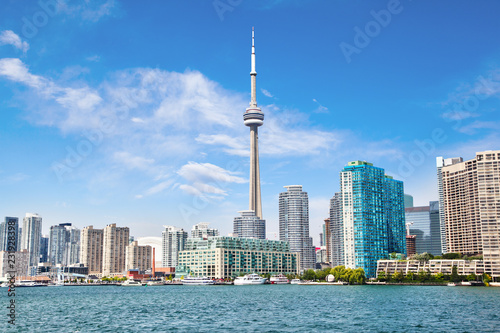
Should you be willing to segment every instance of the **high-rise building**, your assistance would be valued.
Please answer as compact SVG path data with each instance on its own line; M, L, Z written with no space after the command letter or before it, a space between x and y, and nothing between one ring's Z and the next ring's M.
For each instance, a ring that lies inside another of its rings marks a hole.
M29 255L27 250L21 250L23 251L18 251L14 254L16 262L12 263L12 251L0 251L0 277L7 277L9 280L13 274L15 277L27 276L29 264L28 266Z
M233 227L233 235L236 237L248 238L265 239L266 232L265 225L265 220L261 219L257 216L253 210L247 210L245 211L240 211L240 216L234 218Z
M88 273L94 275L102 275L103 249L103 239L104 233L103 229L94 229L92 225L82 229L80 238L81 242L80 249L80 263L87 267L88 267Z
M404 203L405 209L408 208L412 207L414 206L413 201L413 196L412 196L408 194L404 194Z
M49 252L48 250L49 262L53 265L62 264L67 240L67 234L66 227L70 227L72 223L60 223L62 224L52 226L50 227L49 242Z
M17 217L5 217L5 221L0 223L0 251L9 251L9 247L14 247L14 251L16 251L18 247L18 243L17 241L19 237L18 235L19 231L19 225Z
M17 251L21 251L22 243L22 228L20 225L18 229L17 246Z
M200 238L205 239L209 237L212 237L219 236L219 230L215 229L208 228L209 224L209 223L205 222L201 222L193 226L193 227L191 231L191 237L196 238Z
M81 233L79 228L73 227L66 227L67 235L67 241L65 247L63 259L63 264L67 266L79 263L80 255L80 239Z
M280 240L289 242L291 252L299 253L300 263L300 270L311 269L315 269L315 248L313 245L312 239L309 235L309 213L308 196L307 192L302 191L302 185L283 186L288 190L279 194L279 226Z
M406 254L406 236L405 227L403 182L395 180L385 174L384 169L375 167L370 163L362 161L352 161L340 172L344 255L344 265L349 268L363 268L368 278L375 277L377 265L377 260L387 258L391 252Z
M184 250L185 245L188 237L188 233L181 228L170 226L164 226L165 229L162 233L162 267L174 267L178 265L178 256L180 251Z
M460 253L470 255L483 254L485 272L491 275L494 280L500 280L500 156L500 150L490 151L477 152L474 159L441 167L442 186L445 221L447 252Z
M409 227L410 234L415 236L415 252L421 254L426 252L436 256L442 254L440 225L439 214L439 201L431 201L428 206L424 206L405 208L405 219Z
M261 200L260 175L258 143L258 127L263 126L264 114L257 105L256 94L256 77L257 73L255 67L255 46L254 31L252 28L252 43L251 66L251 99L250 104L243 116L244 124L250 128L250 156L249 199L249 210L239 213L243 216L234 218L234 229L242 231L245 230L255 230L256 234L238 234L238 237L247 237L252 238L265 239L265 221L263 218ZM249 226L240 225L248 222ZM254 212L252 217L250 212ZM258 226L262 227L256 228Z
M444 199L443 184L442 173L442 169L444 166L448 166L463 162L463 158L461 157L449 158L445 159L442 157L436 157L437 173L437 178L439 201L439 213L440 223L441 241L442 253L447 253L445 218Z
M29 258L28 262L30 267L37 267L40 257L40 242L42 227L42 217L37 214L27 213L23 220L22 237L22 249L27 249Z
M331 263L331 235L330 218L325 218L324 221L323 228L323 232L324 244L326 252L325 257L325 262L327 263Z
M152 268L152 247L147 245L148 246L142 246L138 245L138 241L132 241L126 248L126 270L138 269L140 271L144 271Z
M125 270L125 264L126 248L129 243L129 227L116 227L115 223L112 224L108 225L104 228L103 239L103 257L102 270L103 276L107 276L123 274Z
M45 263L49 261L49 236L47 235L45 235L40 238L40 263Z
M341 193L337 192L330 201L330 222L331 244L331 266L334 267L344 265L344 235L342 219L342 206Z

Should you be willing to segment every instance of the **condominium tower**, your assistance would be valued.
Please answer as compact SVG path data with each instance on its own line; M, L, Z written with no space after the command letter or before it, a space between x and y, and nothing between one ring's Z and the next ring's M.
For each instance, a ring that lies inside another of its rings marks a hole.
M500 156L500 150L477 152L474 159L442 167L441 171L447 248L447 252L456 252L469 255L483 255L485 272L491 275L495 281L500 280Z
M177 228L172 226L164 226L165 229L162 233L162 267L174 267L178 265L178 255L180 251L184 250L185 244L189 234L181 228Z
M148 245L144 246L138 245L138 241L132 241L126 248L126 270L137 269L141 271L147 270L152 268L152 247Z
M409 231L411 235L416 236L414 239L415 243L415 252L421 254L425 252L435 255L442 255L441 234L439 212L439 201L431 201L428 206L422 206L405 208L405 219L409 227Z
M102 272L103 250L103 237L104 233L103 229L94 229L92 225L82 229L80 238L81 242L80 251L80 263L87 267L88 267L88 273L94 275L100 275Z
M363 268L368 279L376 276L377 260L387 258L391 252L406 254L406 239L404 209L404 203L403 182L395 180L385 174L384 169L375 167L370 163L362 161L349 162L340 173L344 259L345 266L349 268Z
M335 193L335 195L331 198L330 203L330 223L331 245L331 266L334 267L338 266L345 265L344 260L344 235L342 219L342 208L341 193Z
M191 237L196 238L200 238L205 239L209 237L219 236L219 231L216 229L209 228L209 223L205 222L202 222L195 225L194 225L191 231Z
M30 267L38 266L40 254L40 241L42 229L42 217L37 214L27 213L23 221L22 236L21 245L21 249L26 249L28 252L28 263Z
M311 269L315 269L315 249L312 242L312 238L309 235L309 215L308 196L307 192L302 191L302 185L292 185L283 187L288 190L279 194L279 235L281 241L289 242L291 252L299 253L300 265L300 270Z
M115 223L108 225L104 228L103 239L103 264L102 270L103 276L118 275L122 274L125 270L125 262L126 248L129 243L129 227L117 227Z
M17 241L18 237L19 228L18 217L5 217L5 221L0 223L0 251L9 251L9 245L10 247L10 251L16 251L18 247ZM9 241L9 236L11 237Z

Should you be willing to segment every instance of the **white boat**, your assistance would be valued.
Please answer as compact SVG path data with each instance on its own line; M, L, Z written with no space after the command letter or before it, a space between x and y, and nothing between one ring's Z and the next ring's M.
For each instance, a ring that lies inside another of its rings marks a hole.
M201 277L189 276L185 276L181 283L184 285L212 285L214 284L214 280L210 279L207 277Z
M469 281L462 281L461 284L463 286L472 286L472 283Z
M288 278L284 275L282 274L278 274L280 275L274 275L270 277L270 283L273 284L288 284L289 282Z
M447 286L450 286L453 287L458 285L455 283L448 283Z
M162 281L147 281L146 285L149 286L163 286L164 284L164 282Z
M39 283L34 282L36 281L26 280L20 280L14 284L16 288L17 287L38 287L47 286L47 284Z
M129 287L136 286L140 286L138 287L142 286L142 283L134 280L135 279L129 279L127 280L120 285L122 286Z
M299 279L292 279L290 283L291 284L300 284L302 281Z
M255 274L248 274L244 276L240 277L237 277L234 281L234 285L255 285L264 284L267 279L265 278L260 277L259 275L254 273Z
M7 282L5 282L1 284L0 287L9 287L9 283Z

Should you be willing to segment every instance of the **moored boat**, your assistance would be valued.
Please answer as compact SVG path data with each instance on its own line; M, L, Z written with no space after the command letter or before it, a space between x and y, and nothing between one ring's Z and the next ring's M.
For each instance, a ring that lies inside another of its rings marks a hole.
M134 280L135 279L129 279L127 280L120 285L126 287L138 286L142 286L142 283Z
M289 282L288 278L284 275L282 274L278 274L280 275L275 275L271 276L269 281L270 281L271 284L288 284Z
M257 274L253 273L254 274L248 274L244 276L238 277L234 280L234 285L256 285L263 284L265 283L267 279L261 277Z
M290 283L291 284L300 284L302 281L299 279L292 279Z
M185 285L212 285L215 283L214 280L210 279L207 277L199 277L191 276L187 276L182 280L182 284Z

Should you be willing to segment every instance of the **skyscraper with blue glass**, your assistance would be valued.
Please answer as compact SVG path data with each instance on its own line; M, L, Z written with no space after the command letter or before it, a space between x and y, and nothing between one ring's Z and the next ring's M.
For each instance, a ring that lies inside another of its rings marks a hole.
M406 254L405 219L403 182L396 180L389 176L385 175L384 169L375 167L370 163L362 161L352 161L340 172L342 225L343 231L344 263L347 268L363 268L367 277L375 277L377 264L377 260L387 258L391 252Z

